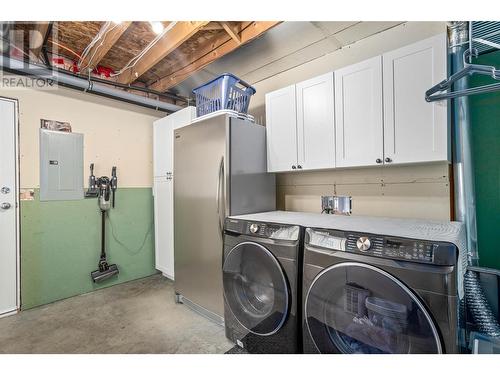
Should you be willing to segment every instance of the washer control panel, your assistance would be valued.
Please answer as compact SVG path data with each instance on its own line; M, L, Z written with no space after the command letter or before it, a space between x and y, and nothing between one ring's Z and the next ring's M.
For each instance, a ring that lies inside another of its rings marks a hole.
M364 255L373 256L398 260L441 265L452 265L456 264L458 253L457 247L451 243L435 241L404 238L389 236L376 235L367 233L347 232L336 230L323 230L308 228L306 231L306 247L310 246L331 251L342 251ZM342 245L331 246L332 241Z
M352 252L359 252L387 258L393 258L428 263L434 263L434 258L436 250L441 247L449 247L451 244L438 243L430 241L409 239L403 238L383 236L378 236L366 234L348 233L347 235L346 250Z

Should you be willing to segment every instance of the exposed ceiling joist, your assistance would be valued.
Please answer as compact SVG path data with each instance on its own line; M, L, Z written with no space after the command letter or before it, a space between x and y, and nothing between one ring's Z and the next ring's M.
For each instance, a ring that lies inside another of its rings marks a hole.
M30 51L37 60L39 56L45 39L49 30L50 22L37 22L33 30L30 30L29 41Z
M220 32L215 35L214 37L207 40L189 53L185 54L182 59L177 59L171 63L168 67L167 73L163 76L168 76L179 71L183 69L188 65L192 64L204 56L212 52L225 43L231 40L231 38L228 33L224 31L221 25L217 22L215 22L220 28ZM253 23L250 21L241 22L239 28L243 30ZM148 83L150 85L156 84L157 80Z
M218 46L213 47L214 42L210 40L204 48L199 48L198 52L192 56L192 62L178 69L173 69L171 74L159 80L150 86L151 89L163 92L183 81L190 75L206 66L212 62L229 53L236 49L241 45L250 41L258 37L273 27L280 23L280 21L255 21L246 25L239 34L240 44L232 38L226 36L227 40Z
M114 46L117 41L121 36L128 28L131 24L131 22L122 22L119 24L114 26L104 35L102 40L94 45L88 52L83 60L81 61L80 66L86 71L91 71L95 68L110 49Z
M171 53L183 43L191 37L204 26L208 24L208 21L185 21L181 22L178 22L150 49L146 52L142 58L138 61L136 65L128 69L118 76L118 82L124 84L130 84L150 69L160 61Z
M227 22L220 22L221 25L231 38L236 41L237 44L241 44L241 39L239 35L237 34L240 32L235 32Z
M222 30L223 28L221 24L217 22L212 22L214 21L210 22L201 29L204 30Z

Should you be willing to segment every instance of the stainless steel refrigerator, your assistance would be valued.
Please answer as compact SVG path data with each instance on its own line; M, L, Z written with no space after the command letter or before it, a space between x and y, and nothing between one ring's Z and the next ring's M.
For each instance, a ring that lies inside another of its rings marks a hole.
M265 127L225 113L213 116L176 130L174 142L174 245L175 289L177 301L188 305L207 317L219 322L223 323L223 294L222 277L223 229L225 216L275 210L275 176L267 172Z

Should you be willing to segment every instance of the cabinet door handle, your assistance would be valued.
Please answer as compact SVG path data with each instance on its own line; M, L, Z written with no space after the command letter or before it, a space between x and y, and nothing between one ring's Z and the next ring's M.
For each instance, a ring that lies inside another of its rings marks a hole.
M382 164L382 159L378 158L376 159L376 163L380 164L381 162Z
M301 165L297 165L298 170L299 169L302 169L302 166Z
M389 163L392 162L392 159L388 157L386 157L385 160L385 162Z
M292 169L295 170L296 168L296 166L294 165L292 165Z

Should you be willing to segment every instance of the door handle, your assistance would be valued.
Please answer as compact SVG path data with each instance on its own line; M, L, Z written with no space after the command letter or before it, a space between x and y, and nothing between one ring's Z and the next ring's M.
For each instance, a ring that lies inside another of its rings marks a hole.
M0 208L4 210L10 209L11 208L11 204L7 202L4 202L0 204Z
M221 207L221 192L224 193L224 189L223 185L220 180L224 178L224 156L222 156L220 162L218 170L217 191L216 201L218 220L219 233L221 237L222 240L223 236L223 227L224 213Z
M392 162L392 159L388 157L386 157L385 160L385 162L389 163Z

